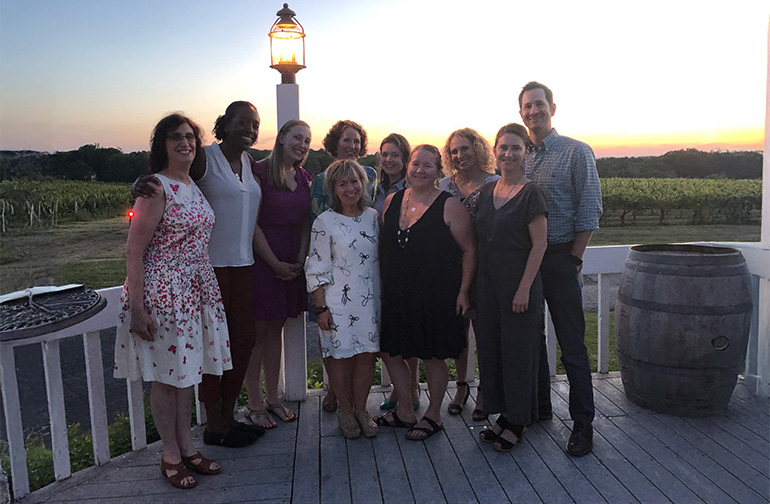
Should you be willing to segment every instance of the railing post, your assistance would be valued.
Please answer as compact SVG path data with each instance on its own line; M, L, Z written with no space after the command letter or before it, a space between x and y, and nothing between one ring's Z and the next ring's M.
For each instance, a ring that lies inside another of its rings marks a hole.
M71 468L67 432L68 428L66 418L59 346L59 340L43 342L43 357L50 424L54 471L57 481L71 476Z
M14 347L0 342L0 389L2 389L6 431L9 443L10 465L14 495L17 500L29 493L29 477L27 471L26 455L24 443L24 437L15 365Z
M755 390L755 394L761 397L770 397L770 278L759 278L758 313L758 330L757 353L757 368L758 382Z
M545 309L545 320L546 340L546 344L548 356L549 372L551 377L556 376L556 345L557 341L554 327L547 302L544 303Z
M100 336L100 331L93 331L84 334L83 339L86 373L88 388L89 408L95 465L101 465L110 461L109 441L104 380Z
M132 445L134 451L147 447L146 438L146 427L144 413L144 405L142 383L141 379L136 381L126 380L127 384L128 405Z
M597 303L598 321L597 325L598 333L598 363L598 373L608 373L609 369L609 341L610 337L609 330L610 308L609 304L610 293L609 282L605 274L598 274L598 279L597 288L598 292Z
M468 350L466 366L467 371L464 379L458 376L458 380L462 380L468 382L474 381L476 377L475 355L476 339L473 323L470 323L468 329Z
M285 393L286 399L292 401L304 401L307 397L307 365L306 342L306 330L305 313L303 312L299 317L287 319L283 332L284 348L283 352Z

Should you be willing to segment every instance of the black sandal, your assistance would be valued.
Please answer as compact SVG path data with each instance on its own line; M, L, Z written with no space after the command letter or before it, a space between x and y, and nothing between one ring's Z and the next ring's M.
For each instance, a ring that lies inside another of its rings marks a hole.
M498 439L494 442L493 447L494 450L500 452L510 452L518 444L522 442L526 430L526 426L517 426L509 424L505 430L499 435ZM514 437L516 441L509 441L502 437L505 431L510 432ZM517 429L521 427L521 434L517 436L513 429Z
M418 427L416 425L408 430L405 436L407 440L422 441L426 440L435 434L443 430L443 425L439 425L433 420L426 416L425 416L419 421L421 422L424 420L430 427ZM416 436L417 431L418 432L426 434L425 436Z
M483 421L488 419L489 415L487 412L482 409L477 407L473 410L472 415L472 419L475 421ZM477 388L477 405L478 405L480 394L481 396L481 384Z
M456 381L456 387L466 386L466 392L462 402L462 405L453 403L448 405L447 410L450 415L459 415L462 411L463 406L467 403L470 395L470 388L467 382Z
M378 416L374 418L375 422L378 426L381 426L397 428L414 428L417 422L409 423L405 422L399 418L395 410L394 410L383 415ZM390 415L392 419L385 418Z
M496 442L500 437L502 433L506 428L508 424L507 421L503 415L500 415L492 429L485 429L480 432L479 437L483 442L492 443ZM499 427L500 431L495 433L495 427Z

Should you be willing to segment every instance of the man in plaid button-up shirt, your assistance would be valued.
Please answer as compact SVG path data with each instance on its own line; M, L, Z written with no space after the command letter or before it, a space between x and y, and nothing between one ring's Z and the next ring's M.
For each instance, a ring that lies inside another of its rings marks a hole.
M561 136L551 127L551 119L556 110L551 90L538 82L529 82L519 96L520 115L528 129L533 146L525 159L525 170L527 177L538 185L545 193L548 206L548 247L540 269L545 296L562 353L562 360L570 383L569 410L574 423L566 451L575 457L590 453L592 446L594 407L590 365L584 341L585 331L580 276L583 255L593 232L598 226L602 210L601 194L594 154L588 145L570 138ZM539 387L540 391L538 399L541 420L551 418L550 381L545 343L543 341L540 364Z

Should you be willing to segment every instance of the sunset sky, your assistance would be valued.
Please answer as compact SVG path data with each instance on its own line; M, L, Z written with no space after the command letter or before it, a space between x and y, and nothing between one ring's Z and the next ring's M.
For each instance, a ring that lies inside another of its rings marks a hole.
M302 118L312 126L314 149L336 119L352 119L364 125L370 136L369 151L374 153L385 134L399 131L413 143L442 144L453 129L472 126L490 140L501 125L519 121L517 95L523 84L535 79L552 88L558 110L552 122L559 132L588 142L600 157L659 154L681 148L744 150L763 148L770 1L764 0L713 2L679 0L626 2L597 0L555 0L547 2L440 0L289 0L306 32L306 69L298 73ZM276 130L275 92L281 76L270 67L268 32L283 2L258 0L105 0L0 0L0 149L69 150L94 143L127 151L147 150L151 128L164 114L180 110L202 124L211 142L213 122L231 101L245 99L258 106L263 123L257 148L272 148Z

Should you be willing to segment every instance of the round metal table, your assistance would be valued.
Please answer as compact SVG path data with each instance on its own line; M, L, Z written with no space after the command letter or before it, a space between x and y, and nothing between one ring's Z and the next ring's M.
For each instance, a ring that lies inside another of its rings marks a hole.
M21 339L57 331L84 321L100 312L107 304L106 299L93 289L80 286L65 290L31 295L26 297L5 302L0 305L0 342Z

